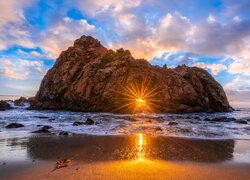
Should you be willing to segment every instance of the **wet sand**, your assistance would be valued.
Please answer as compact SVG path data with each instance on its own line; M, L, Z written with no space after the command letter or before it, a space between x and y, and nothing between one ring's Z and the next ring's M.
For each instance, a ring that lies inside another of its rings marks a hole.
M249 169L250 169L250 165L240 164L204 164L200 163L180 162L169 162L158 160L153 160L141 159L139 160L134 160L99 162L94 162L86 163L77 161L73 162L71 166L59 169L53 171L54 166L55 162L48 161L48 162L39 166L30 168L24 171L16 173L6 177L6 179L237 179L246 180L250 178Z
M24 138L13 138L0 142L0 179L250 179L250 161L248 151L250 145L250 141L238 140L214 140L178 138L159 136L146 136L144 134L131 136L100 136L78 135L60 137L53 135L31 136ZM67 158L71 159L70 166L56 169L56 162ZM18 154L21 158L17 160L16 155Z

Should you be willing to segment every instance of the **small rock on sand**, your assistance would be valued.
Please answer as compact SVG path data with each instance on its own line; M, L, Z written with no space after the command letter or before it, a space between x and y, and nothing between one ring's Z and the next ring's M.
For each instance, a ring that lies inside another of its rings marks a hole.
M48 129L46 130L53 128L52 126L46 125L41 128L43 129Z
M77 126L85 124L84 122L75 121L72 125L75 126Z
M154 127L154 130L155 132L162 131L162 128L160 127Z
M50 117L42 116L33 116L36 118L44 119L48 119Z
M179 123L175 122L169 122L168 125L177 125Z
M87 125L93 125L94 124L94 120L93 120L89 118L85 121L86 126Z
M24 127L24 125L22 124L16 123L12 123L4 127L7 128L17 128Z
M41 130L34 131L31 133L51 133L48 129L44 128L39 129Z
M97 121L96 120L95 125L102 124L102 121Z
M133 121L131 122L135 121L139 121L135 118L131 117L126 117L125 119L129 121Z
M69 134L69 133L65 131L63 131L59 132L59 135L62 136L68 136Z
M238 119L240 120L235 120L235 123L246 124L248 124L246 120L244 120Z

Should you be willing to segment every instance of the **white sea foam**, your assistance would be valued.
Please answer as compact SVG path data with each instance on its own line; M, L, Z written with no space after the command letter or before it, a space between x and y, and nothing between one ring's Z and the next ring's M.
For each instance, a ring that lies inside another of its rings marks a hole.
M25 131L28 133L39 129L38 125L48 125L52 126L51 132L58 133L61 131L67 131L71 133L98 135L128 135L137 133L154 134L172 136L202 138L221 138L244 139L250 139L250 124L240 124L233 122L216 122L212 123L204 120L206 118L212 118L220 116L231 117L238 119L250 119L250 109L239 109L241 110L227 113L218 113L212 114L202 113L184 114L180 115L174 114L132 114L134 115L127 114L97 113L70 112L66 111L48 111L26 110L26 108L30 105L26 104L22 107L15 106L11 103L13 109L0 112L0 131ZM90 118L101 124L89 125L71 126L76 121L85 122L86 118ZM6 129L5 126L13 122L17 122L25 125L23 128L11 129ZM171 121L179 123L176 125L167 125Z

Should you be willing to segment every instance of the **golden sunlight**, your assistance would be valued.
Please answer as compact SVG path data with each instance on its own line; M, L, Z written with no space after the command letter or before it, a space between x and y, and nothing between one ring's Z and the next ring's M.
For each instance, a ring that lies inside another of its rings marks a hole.
M144 138L143 134L138 134L138 138L139 136L137 144L138 148L138 159L140 160L144 159L145 153L145 148L146 142Z
M138 108L141 107L145 107L146 105L146 104L145 100L140 99L136 99L136 105Z
M152 83L152 81L148 79L144 79L140 82L142 83L135 82L131 83L124 87L123 86L123 90L119 92L114 92L121 95L121 99L120 97L121 102L124 102L124 104L112 111L117 111L122 109L126 109L130 111L131 113L142 112L150 112L154 113L157 105L158 107L160 102L162 101L160 97L161 90L160 89L161 85L159 84L156 85Z
M143 143L143 139L142 134L138 134L139 138L139 144L141 147Z

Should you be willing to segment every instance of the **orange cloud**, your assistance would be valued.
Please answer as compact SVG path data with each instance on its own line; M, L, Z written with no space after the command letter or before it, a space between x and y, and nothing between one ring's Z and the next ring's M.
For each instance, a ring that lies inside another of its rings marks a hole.
M3 72L0 73L2 74L9 77L11 79L17 79L22 80L26 79L29 74L29 72L25 72L24 74L20 74L16 73L13 72L8 69L4 69Z

